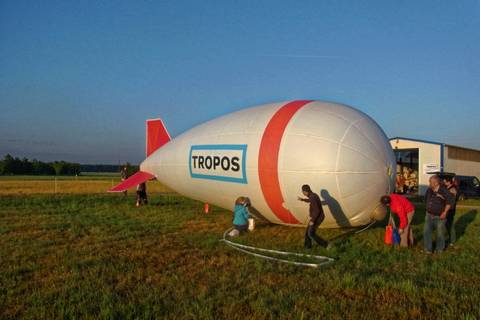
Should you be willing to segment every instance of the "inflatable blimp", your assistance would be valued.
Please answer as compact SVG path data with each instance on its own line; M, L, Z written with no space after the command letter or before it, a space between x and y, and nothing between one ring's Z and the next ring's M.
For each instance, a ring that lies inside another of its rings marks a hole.
M301 100L263 105L228 114L195 127L172 140L161 120L147 120L147 159L140 164L140 171L109 191L123 191L147 180L154 179L183 195L230 210L239 196L245 196L250 199L254 210L272 223L294 226L307 225L309 212L308 204L298 201L302 184L309 184L314 192L320 195L326 218L320 227L326 228L360 226L384 218L386 210L380 203L380 197L393 191L396 165L393 152L385 133L369 116L349 106L326 102Z

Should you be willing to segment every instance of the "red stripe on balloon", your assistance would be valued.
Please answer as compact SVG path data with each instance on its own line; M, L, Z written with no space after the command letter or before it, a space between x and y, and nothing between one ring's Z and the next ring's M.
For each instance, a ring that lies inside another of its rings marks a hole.
M272 211L282 222L290 224L298 224L300 223L290 211L283 207L284 200L280 186L278 170L278 162L280 146L284 132L289 122L296 112L305 105L312 101L310 100L299 100L290 102L280 108L273 116L270 120L263 134L260 146L258 167L259 173L259 179L264 198L267 204Z

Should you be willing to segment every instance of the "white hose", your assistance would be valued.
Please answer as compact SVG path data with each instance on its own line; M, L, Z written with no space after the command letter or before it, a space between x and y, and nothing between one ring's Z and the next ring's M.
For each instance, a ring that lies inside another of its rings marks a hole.
M226 239L227 234L235 228L231 227L224 232L223 237L220 241L224 242L229 246L234 249L247 254L264 259L298 266L302 266L316 268L332 263L335 261L334 259L326 256L312 255L293 252L274 250L245 245L234 242ZM272 253L285 256L293 256L309 258L319 260L322 262L314 263L310 263L294 261L289 260L285 259L277 258L253 252L251 251L258 251L263 252ZM367 230L377 222L373 220L369 225L353 233L357 234Z
M365 231L375 224L378 221L374 220L370 223L370 224L363 228L355 232L355 234L361 233L361 232Z
M225 231L221 240L234 249L253 256L268 260L270 260L293 265L317 268L324 265L332 263L335 261L334 259L329 257L316 255L303 254L301 253L284 251L274 250L250 246L240 244L226 239L227 233L231 231L234 228L230 228ZM256 251L272 253L280 255L289 256L293 256L309 258L314 259L321 261L317 263L310 263L294 261L289 260L285 259L277 258L253 252L251 251Z

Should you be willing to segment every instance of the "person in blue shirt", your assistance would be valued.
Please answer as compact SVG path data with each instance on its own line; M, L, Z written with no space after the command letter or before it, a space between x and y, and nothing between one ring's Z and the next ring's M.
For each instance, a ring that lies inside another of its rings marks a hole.
M240 232L244 232L248 230L248 220L250 216L248 209L248 207L250 204L248 198L243 197L239 197L236 201L235 203L234 210L233 227Z

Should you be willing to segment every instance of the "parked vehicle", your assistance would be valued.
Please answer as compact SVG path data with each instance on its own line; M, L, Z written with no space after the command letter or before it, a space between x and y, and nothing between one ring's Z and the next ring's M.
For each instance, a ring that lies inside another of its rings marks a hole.
M472 176L456 175L455 173L443 172L439 172L435 174L437 174L442 180L446 177L452 177L457 185L459 197L458 195L458 200L463 200L469 198L475 198L480 197L480 180L476 176Z
M459 189L459 199L461 200L469 198L473 198L480 197L480 182L478 178L474 176L461 176L457 175L459 176L455 176L455 180Z

